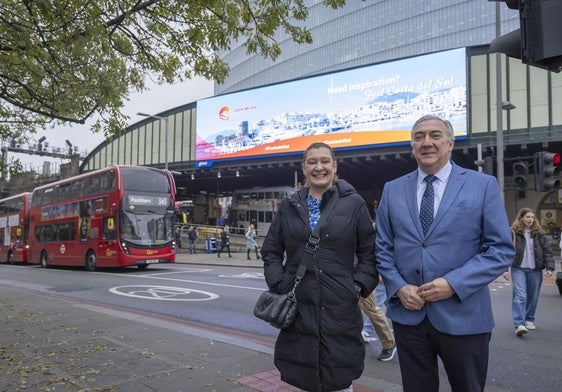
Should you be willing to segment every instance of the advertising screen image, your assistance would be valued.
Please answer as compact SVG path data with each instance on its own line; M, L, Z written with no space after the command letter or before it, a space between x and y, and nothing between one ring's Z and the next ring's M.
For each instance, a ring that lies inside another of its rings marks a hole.
M337 149L363 148L409 142L411 125L422 115L433 114L448 120L453 124L456 139L466 137L467 117L466 78L466 52L464 48L451 50L284 83L201 100L197 102L196 151L196 160L203 164L208 165L217 160L278 155L302 152L313 142L322 141Z

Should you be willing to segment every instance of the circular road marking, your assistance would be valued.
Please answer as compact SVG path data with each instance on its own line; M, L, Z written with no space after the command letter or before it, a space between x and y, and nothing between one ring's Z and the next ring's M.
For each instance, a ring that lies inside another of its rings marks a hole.
M144 285L129 285L127 286L119 286L108 289L111 293L124 296L143 299L148 299L166 301L206 301L216 299L220 296L213 293L198 290L176 287Z

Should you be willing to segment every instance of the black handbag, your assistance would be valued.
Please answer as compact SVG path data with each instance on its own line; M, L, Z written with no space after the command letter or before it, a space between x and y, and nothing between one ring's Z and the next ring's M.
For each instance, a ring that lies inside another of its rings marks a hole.
M333 209L338 198L337 187L334 187L335 192L330 199L309 239L306 245L303 257L296 273L294 284L290 292L285 294L274 293L269 290L263 292L258 299L254 307L254 315L259 318L269 323L276 328L283 329L293 324L297 316L298 311L297 300L295 292L298 285L303 279L308 268L308 265L317 249L320 241L319 234L319 229L325 222L328 216Z
M297 303L294 291L298 283L296 281L290 293L286 294L279 294L269 291L265 291L261 294L256 303L254 309L254 315L259 318L270 323L273 326L280 329L284 329L292 324L296 318L297 312Z

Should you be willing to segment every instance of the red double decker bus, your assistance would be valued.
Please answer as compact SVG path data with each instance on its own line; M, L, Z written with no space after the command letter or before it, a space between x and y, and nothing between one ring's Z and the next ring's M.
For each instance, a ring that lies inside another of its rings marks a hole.
M31 193L26 192L6 198L0 200L0 260L5 261L10 264L17 262L19 263L28 261L29 237L29 209Z
M150 264L175 262L174 210L175 196L175 182L170 172L142 166L111 166L106 168L35 188L32 194L30 213L30 252L29 263L39 264L44 268L52 265L71 266L83 266L92 272L98 267L115 267L136 266L143 270Z

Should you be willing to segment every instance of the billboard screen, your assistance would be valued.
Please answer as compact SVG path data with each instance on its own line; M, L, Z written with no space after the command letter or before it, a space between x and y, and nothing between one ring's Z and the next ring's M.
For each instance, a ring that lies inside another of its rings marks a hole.
M452 50L303 79L206 99L197 102L196 149L196 159L200 166L212 165L215 160L270 156L302 152L313 142L322 141L337 149L366 148L409 142L411 125L424 114L435 114L452 122L456 138L465 138L467 130L466 61L466 52L464 48Z

